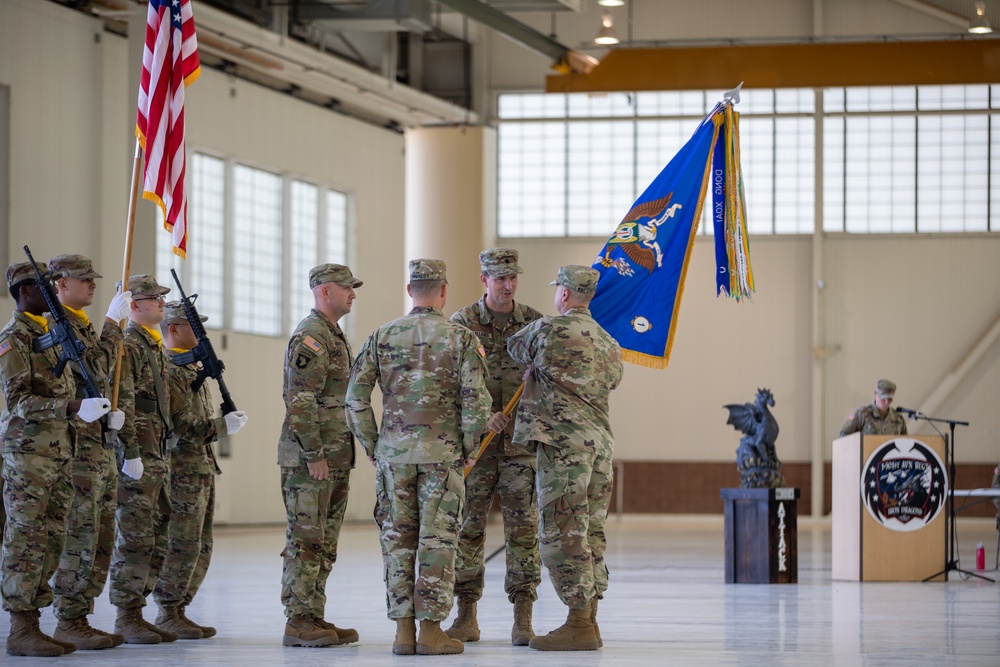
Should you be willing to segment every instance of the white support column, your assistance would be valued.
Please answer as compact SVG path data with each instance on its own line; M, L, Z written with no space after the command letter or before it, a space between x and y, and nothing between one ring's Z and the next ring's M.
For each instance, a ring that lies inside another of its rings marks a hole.
M826 357L823 302L824 280L824 234L823 215L824 211L823 188L823 133L824 127L823 104L823 90L815 90L814 133L814 227L812 239L812 354L811 413L811 495L810 512L813 517L822 516L825 487L824 470L825 466L824 447L824 374Z
M423 257L444 260L447 264L450 287L446 315L478 299L482 293L478 255L484 248L485 184L494 179L495 167L489 157L495 153L491 150L492 132L480 127L455 128L440 127L411 129L407 132L406 151L406 222L405 255L407 260Z

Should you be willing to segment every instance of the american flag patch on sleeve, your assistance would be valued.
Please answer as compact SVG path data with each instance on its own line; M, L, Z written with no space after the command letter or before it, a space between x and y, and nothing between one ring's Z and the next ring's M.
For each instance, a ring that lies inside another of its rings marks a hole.
M322 348L322 345L315 339L311 336L307 336L303 341L303 344L310 348L315 352L319 352Z
M12 349L12 345L8 339L4 339L0 344L0 357L1 357Z

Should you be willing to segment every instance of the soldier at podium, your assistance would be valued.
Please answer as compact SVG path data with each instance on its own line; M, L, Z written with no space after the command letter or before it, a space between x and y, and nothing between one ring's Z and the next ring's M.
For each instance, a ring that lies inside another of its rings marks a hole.
M906 435L907 431L905 419L902 415L890 409L897 386L891 381L884 379L879 379L874 392L874 402L859 408L851 413L841 429L839 437L843 437L858 432L867 435Z

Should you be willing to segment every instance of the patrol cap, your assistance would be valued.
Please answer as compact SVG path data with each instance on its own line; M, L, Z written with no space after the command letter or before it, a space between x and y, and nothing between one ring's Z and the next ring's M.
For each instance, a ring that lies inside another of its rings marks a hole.
M310 289L317 287L319 285L331 282L346 287L356 288L362 286L364 282L354 277L349 267L337 264L327 263L312 268L309 273L309 281Z
M877 397L882 399L889 398L893 398L896 391L896 385L891 381L884 379L877 380L876 391Z
M189 322L184 312L182 301L170 301L165 304L164 311L164 319L162 325L176 324ZM207 321L208 317L204 315L200 315L201 322Z
M567 265L560 267L556 280L550 283L550 285L561 285L572 291L580 293L584 295L593 295L596 291L597 283L600 275L599 272L592 268L580 265Z
M8 288L12 287L26 281L32 281L37 282L37 278L34 270L30 262L26 261L10 264L6 271L6 276ZM43 276L48 271L47 267L43 264L36 262L37 267Z
M170 288L160 286L157 282L155 276L148 274L131 275L128 282L128 290L132 292L133 298L143 296L161 296L171 292ZM116 289L122 288L120 279L116 284Z
M430 280L442 280L447 282L446 271L446 265L444 261L435 259L417 259L409 261L409 278L410 282Z
M480 253L479 258L482 273L494 277L504 277L510 275L519 274L523 273L523 269L518 265L519 252L509 248L491 248Z
M82 255L76 254L60 254L49 259L48 267L52 274L52 280L56 280L63 277L83 279L94 279L103 277L94 270L92 261L88 258Z

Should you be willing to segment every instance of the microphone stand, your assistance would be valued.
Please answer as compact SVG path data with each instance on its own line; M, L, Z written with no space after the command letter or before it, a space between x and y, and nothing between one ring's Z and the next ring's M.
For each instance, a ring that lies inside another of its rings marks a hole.
M946 527L946 560L944 569L924 579L925 582L944 574L947 582L949 572L954 571L972 577L995 583L993 579L960 568L957 556L957 531L956 508L954 492L955 488L956 467L955 460L955 425L969 426L969 422L963 421L930 417L917 411L902 410L908 413L912 420L925 420L945 440L945 463L948 468L949 483L948 496L949 508L946 516L950 525ZM943 435L934 423L946 423L949 427L950 435Z

